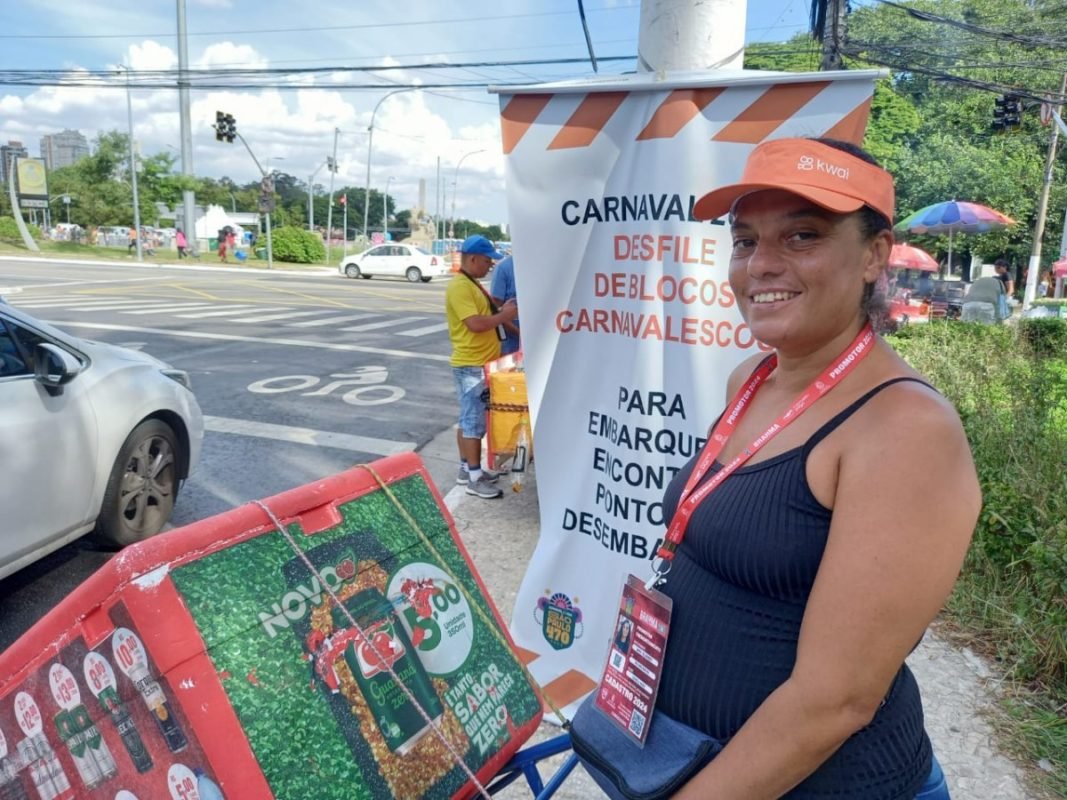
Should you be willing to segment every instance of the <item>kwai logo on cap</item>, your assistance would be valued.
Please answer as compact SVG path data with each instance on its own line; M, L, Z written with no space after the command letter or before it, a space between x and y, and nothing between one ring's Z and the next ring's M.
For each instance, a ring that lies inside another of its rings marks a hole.
M833 164L816 157L808 155L803 155L798 158L797 169L803 171L812 171L821 172L848 181L850 172L848 168Z

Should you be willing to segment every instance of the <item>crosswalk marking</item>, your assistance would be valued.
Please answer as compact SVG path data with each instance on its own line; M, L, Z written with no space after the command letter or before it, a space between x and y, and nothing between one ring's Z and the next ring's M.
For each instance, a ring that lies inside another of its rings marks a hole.
M232 320L233 322L244 323L252 323L265 322L286 319L297 317L316 316L320 316L324 313L323 309L312 311L290 311L281 313L260 315L261 316L244 317Z
M258 311L266 311L283 310L283 307L264 309L258 309L254 306L246 305L235 305L223 310L203 312L184 313L176 315L182 318L189 319L195 319L220 316L230 316L251 313Z
M412 322L421 321L425 317L407 317L392 320L388 320L360 325L346 327L339 329L344 331L359 332L374 330L405 324Z
M146 306L131 310L122 310L121 313L131 315L138 315L157 314L163 311L175 311L179 310L188 311L217 308L217 304L207 303L176 304L169 304L161 306Z
M115 298L70 298L62 300L52 299L47 300L41 299L17 303L20 307L31 308L41 308L60 307L79 308L100 305L109 305L117 303L128 304L133 304L144 302L143 298L135 300L133 299L123 300Z
M353 321L370 317L380 316L377 314L369 314L360 314L335 316L324 319L288 323L285 327L320 327L343 322Z
M449 327L447 323L437 323L439 324L430 325L405 331L398 332L398 335L403 336L416 337L444 331Z

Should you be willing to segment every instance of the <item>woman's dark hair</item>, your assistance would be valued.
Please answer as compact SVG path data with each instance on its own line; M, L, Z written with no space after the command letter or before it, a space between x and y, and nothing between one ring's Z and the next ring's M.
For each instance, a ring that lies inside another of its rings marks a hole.
M884 272L876 281L865 285L861 305L862 309L877 331L889 329L889 314L888 281L887 276ZM867 205L863 205L858 211L862 235L869 240L881 232L892 229L891 221ZM850 142L829 138L815 138L814 140L826 146L839 150L867 163L882 168L878 161L864 149Z

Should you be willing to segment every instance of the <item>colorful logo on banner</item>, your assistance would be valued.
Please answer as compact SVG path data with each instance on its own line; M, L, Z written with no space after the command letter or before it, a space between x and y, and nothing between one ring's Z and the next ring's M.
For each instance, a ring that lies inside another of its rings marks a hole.
M572 646L577 639L581 637L583 630L581 609L565 594L558 592L538 600L534 613L535 619L541 627L544 638L555 650L564 650Z
M535 610L515 615L511 629L530 669L555 702L571 713L600 675L618 612L618 588L625 574L646 575L665 527L663 493L676 473L699 450L724 401L726 376L746 357L763 349L741 317L727 276L731 246L726 220L696 221L693 206L706 191L738 180L747 154L762 140L796 136L827 137L860 142L867 123L875 72L835 77L749 73L735 77L652 81L646 76L621 77L614 85L543 87L501 97L501 121L517 286L524 326L540 333L524 345L527 391L538 451L541 534L517 597L516 608ZM590 363L608 380L589 381ZM570 600L579 590L583 600L581 614ZM798 169L831 169L813 160Z

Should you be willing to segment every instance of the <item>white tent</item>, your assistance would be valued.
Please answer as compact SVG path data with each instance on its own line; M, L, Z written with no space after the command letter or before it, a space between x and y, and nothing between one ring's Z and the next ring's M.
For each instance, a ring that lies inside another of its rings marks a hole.
M215 237L220 229L229 226L237 233L243 230L239 224L233 220L220 205L210 205L205 214L195 224L195 233L197 239L206 239Z

